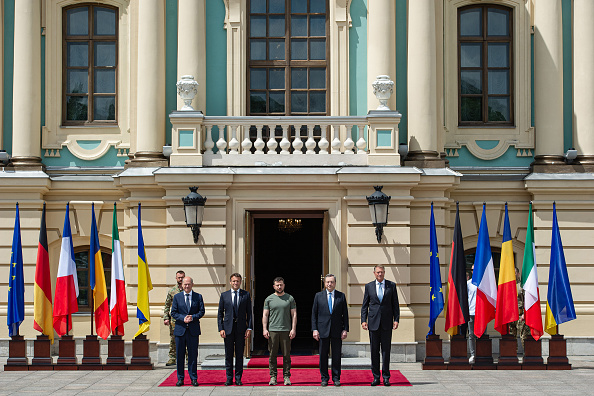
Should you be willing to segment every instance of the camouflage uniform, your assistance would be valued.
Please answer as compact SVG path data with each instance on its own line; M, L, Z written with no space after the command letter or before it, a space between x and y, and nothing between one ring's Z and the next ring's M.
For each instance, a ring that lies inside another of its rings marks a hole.
M525 320L519 319L518 321L512 322L509 325L510 334L521 338L522 347L524 348L524 342L528 335L530 335L530 331L529 327L525 325ZM520 318L524 313L524 291L521 286L520 282L516 282L517 294L518 307Z
M163 320L169 320L170 337L169 356L168 354L169 362L167 363L175 363L176 359L176 348L174 332L175 324L175 320L171 318L170 313L173 297L177 294L183 290L176 285L171 288L168 291L164 308L163 316Z

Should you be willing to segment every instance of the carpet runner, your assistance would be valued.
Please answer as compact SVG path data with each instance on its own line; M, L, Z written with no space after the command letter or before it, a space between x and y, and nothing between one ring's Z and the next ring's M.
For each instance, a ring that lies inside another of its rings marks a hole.
M295 369L291 368L291 381L293 386L320 386L321 380L319 370L311 369ZM369 386L373 379L373 377L370 370L342 370L341 381L341 386ZM245 369L243 373L242 380L244 386L268 386L269 377L269 373L268 369ZM226 379L225 370L198 370L198 381L201 386L223 386ZM412 386L405 376L401 374L399 370L391 370L391 376L390 381L393 386ZM162 382L159 386L175 386L177 379L175 370L169 377ZM190 386L190 381L187 370L185 374L184 386ZM278 379L282 380L282 368L278 373ZM283 386L281 381L278 386ZM328 386L332 386L331 380Z
M308 356L291 356L291 368L319 368L319 356L310 355ZM269 356L255 356L250 359L248 363L247 368L268 368L269 364ZM277 367L282 367L283 363L283 359L281 355L281 357L277 357Z

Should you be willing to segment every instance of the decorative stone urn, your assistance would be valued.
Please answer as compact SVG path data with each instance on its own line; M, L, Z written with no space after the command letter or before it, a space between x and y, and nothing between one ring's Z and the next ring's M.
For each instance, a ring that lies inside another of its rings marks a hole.
M194 98L197 94L198 83L192 75L184 75L176 84L177 88L177 92L180 97L184 102L184 105L181 109L181 111L194 111L194 109L191 105Z
M391 109L387 106L387 102L391 96L393 92L394 83L388 75L378 75L372 85L374 94L380 103L377 110L389 110Z

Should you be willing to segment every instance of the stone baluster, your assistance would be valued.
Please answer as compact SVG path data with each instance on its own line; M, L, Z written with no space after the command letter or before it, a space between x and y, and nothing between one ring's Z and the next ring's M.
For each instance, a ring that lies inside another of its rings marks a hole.
M306 126L308 133L308 138L306 141L305 145L307 149L306 154L315 154L315 151L316 143L313 137L314 129L315 129L315 125L308 125L310 124L306 125Z
M249 135L250 127L252 127L248 124L249 125L243 125L242 127L243 135L243 139L241 144L242 150L242 154L247 155L251 154L251 151L252 143L250 140Z
M303 144L303 143L300 136L301 130L301 126L296 125L294 126L295 130L295 138L293 142L293 150L294 148L293 154L297 154L298 155L302 154L301 148L302 150Z
M280 143L280 146L282 150L280 154L285 155L291 154L289 150L291 146L291 144L288 138L287 139L289 128L290 130L290 125L282 125L283 135L282 139Z
M278 145L278 144L275 137L276 129L276 125L269 125L269 137L266 145L268 148L268 154L274 155L277 154L276 149Z
M331 154L341 154L341 151L340 151L342 143L339 137L340 135L340 125L334 125L332 126L333 130L333 136L331 144L332 149L331 150Z
M230 148L229 154L238 154L238 150L240 146L240 144L237 138L237 130L238 126L236 125L231 125L230 127L232 131L232 137L229 143L229 150Z
M206 126L207 130L207 136L205 141L204 146L206 149L205 153L208 154L213 154L212 148L214 147L214 142L212 138L212 125L208 125Z
M358 132L359 138L356 143L357 149L357 154L365 154L368 152L365 150L367 143L364 137L365 133L365 125L356 125L357 130Z
M219 134L219 138L217 141L216 145L219 150L221 153L225 153L226 151L227 142L225 136L225 130L226 126L224 125L220 125L218 126Z
M327 139L327 134L329 126L327 125L320 125L321 132L321 136L320 140L318 144L320 151L319 149L319 154L328 154L329 141Z
M262 138L262 131L263 125L256 125L257 131L257 137L254 146L256 149L255 154L264 154L263 149L265 146L265 144Z
M345 150L344 154L354 154L353 147L354 149L355 144L351 137L352 135L352 129L354 125L347 125L347 137L344 143Z

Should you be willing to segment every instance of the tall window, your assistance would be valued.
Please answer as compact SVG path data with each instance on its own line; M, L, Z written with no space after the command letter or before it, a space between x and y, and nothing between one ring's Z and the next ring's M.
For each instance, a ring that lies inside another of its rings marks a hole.
M79 310L82 312L88 312L93 310L93 305L91 304L92 290L90 286L90 249L89 245L84 247L79 247L75 249L75 260L77 271L79 294L77 301L78 301ZM111 255L107 252L101 251L101 255L104 269L108 300L110 295L111 285Z
M248 114L253 115L326 115L328 111L328 97L327 93L328 79L328 7L327 0L249 0L248 5L249 14L248 65Z
M513 125L514 121L513 112L513 98L512 57L513 51L512 12L509 8L490 5L462 7L458 13L459 93L459 124L471 126L482 125Z
M63 110L62 119L64 125L98 124L115 123L117 118L117 54L118 50L117 29L118 12L116 8L100 5L78 5L74 7L65 8L63 12L63 63L64 67L63 84Z

